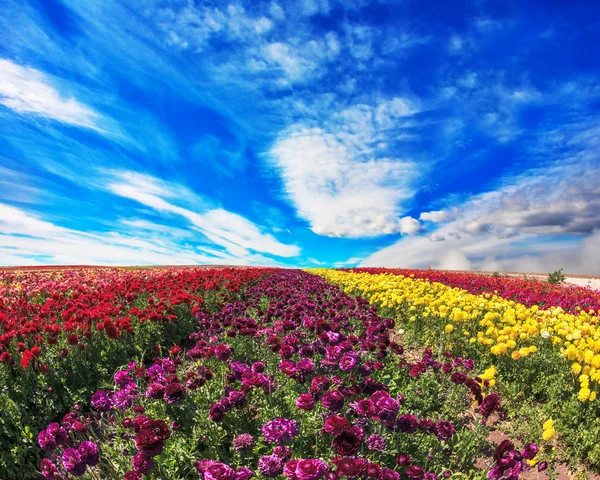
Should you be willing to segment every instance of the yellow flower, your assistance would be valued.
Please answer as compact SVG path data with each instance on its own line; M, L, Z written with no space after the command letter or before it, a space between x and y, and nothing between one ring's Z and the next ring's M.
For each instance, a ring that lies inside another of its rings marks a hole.
M590 398L591 392L589 389L589 388L584 387L579 391L578 396L579 401L584 402Z
M513 351L511 355L512 359L515 360L519 360L521 357L521 353L520 355L519 351Z
M454 329L453 325L449 324L445 326L445 332L449 334L454 330Z
M582 366L578 363L576 362L572 364L572 370L575 375L577 375L581 372L582 368Z

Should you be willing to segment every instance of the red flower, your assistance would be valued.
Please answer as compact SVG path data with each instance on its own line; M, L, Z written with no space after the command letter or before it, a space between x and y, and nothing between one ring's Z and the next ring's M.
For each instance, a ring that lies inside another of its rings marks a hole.
M67 338L67 343L70 345L77 345L79 342L79 337L75 334L69 334Z
M0 363L10 363L12 360L12 355L8 352L2 352L2 354L0 354Z

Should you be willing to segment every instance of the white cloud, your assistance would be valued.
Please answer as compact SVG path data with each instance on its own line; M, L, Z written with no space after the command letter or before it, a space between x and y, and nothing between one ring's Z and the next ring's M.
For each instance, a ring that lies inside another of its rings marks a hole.
M398 221L399 225L398 229L399 233L410 235L413 235L417 233L421 230L421 226L420 222L416 219L410 216L405 216L407 217L403 217Z
M504 179L497 189L471 197L457 208L452 209L452 219L428 235L406 238L367 257L362 263L367 266L391 266L420 267L431 266L435 268L529 271L547 272L562 266L571 273L600 273L600 267L594 242L600 238L600 174L595 121L563 127L560 132L548 132L531 147L530 155L540 155L541 167L527 171L518 176ZM420 218L426 221L447 218L438 211L423 213ZM548 154L554 155L552 161L548 161ZM565 147L566 140L572 143Z
M243 256L239 256L209 248L196 248L189 246L183 246L178 243L179 238L172 238L173 231L163 231L167 236L160 236L154 231L144 231L148 225L138 224L141 230L135 230L129 235L114 232L102 233L85 232L59 226L45 220L40 219L23 210L0 203L0 265L31 265L48 263L57 264L132 265L179 265L212 264L246 265L250 264L271 265L278 263L271 258L258 254L250 253Z
M445 236L443 235L438 234L434 233L428 237L432 242L440 242L445 240Z
M18 113L26 115L35 115L55 120L60 122L82 127L99 130L96 123L100 115L87 106L80 103L72 97L65 98L49 83L49 79L41 72L29 67L24 67L5 59L0 59L0 103Z
M259 227L244 217L220 208L205 209L200 213L178 205L174 202L189 202L191 193L182 186L161 181L152 177L131 172L113 172L107 181L106 188L111 192L117 195L134 200L155 210L160 213L177 215L186 219L200 232L215 244L225 248L232 255L236 257L243 257L249 255L249 251L261 252L280 257L294 257L300 253L300 249L295 245L284 244L278 241L270 234L262 232ZM203 205L193 202L196 207Z
M333 115L323 128L309 128L297 125L281 136L271 149L271 159L281 173L286 193L297 209L298 215L309 222L312 231L323 236L359 238L415 230L415 219L400 221L401 203L412 197L412 191L409 185L416 173L410 160L386 157L387 146L383 141L388 133L405 117L415 112L406 100L394 99L376 106L357 105Z
M449 212L445 210L438 210L436 211L422 212L419 217L420 220L429 222L436 223L442 222L448 220L449 216Z

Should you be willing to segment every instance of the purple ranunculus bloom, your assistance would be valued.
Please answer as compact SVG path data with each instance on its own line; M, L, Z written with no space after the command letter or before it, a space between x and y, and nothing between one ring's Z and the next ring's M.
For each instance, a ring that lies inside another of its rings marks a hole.
M280 457L273 455L266 455L259 458L258 463L258 468L262 474L268 477L275 477L283 473L283 461Z
M397 422L398 429L403 432L410 433L415 433L417 430L419 424L418 420L414 415L408 414L403 414L398 417Z
M224 406L219 403L213 403L210 408L209 413L209 417L212 421L217 422L219 422L223 420L226 410Z
M298 435L299 431L298 425L296 421L283 418L277 418L263 425L262 432L266 442L281 444L293 439Z
M233 439L233 446L236 451L240 451L247 450L251 449L254 445L255 441L253 435L246 433L242 433Z
M132 466L135 471L145 475L148 475L151 471L153 467L154 463L152 457L145 455L142 453L138 453L132 457Z
M48 451L53 451L57 447L55 438L45 430L41 430L38 435L38 443L41 449Z
M239 467L234 473L233 480L248 480L255 475L253 471L245 467Z
M315 371L316 367L315 368L315 364L311 359L307 358L302 358L302 359L298 361L296 365L299 370L310 373Z
M339 362L339 366L342 371L347 372L352 370L356 368L360 360L356 352L352 351L344 354L341 358Z
M388 421L394 420L398 414L400 406L400 403L395 399L390 396L382 398L375 403L375 408L377 415L381 420Z
M96 444L90 441L84 441L79 444L78 449L77 449L82 461L86 463L88 466L92 467L97 465L99 461L98 450Z
M386 446L386 442L385 438L380 435L376 434L371 434L367 439L367 446L369 450L379 451L383 451L384 450Z
M313 396L309 394L305 393L300 395L296 401L296 407L302 410L309 411L314 409L316 402Z
M130 377L127 371L120 370L114 374L114 381L116 385L120 388L124 388L133 383L134 383L133 379Z
M112 397L112 401L115 407L123 411L127 409L133 405L138 396L137 392L133 389L125 388L114 393Z
M295 459L287 462L284 466L283 472L284 476L290 480L298 480L296 474L296 467L300 460Z
M48 480L52 480L59 479L59 472L55 464L48 458L43 458L40 464L40 471L44 479Z
M440 420L437 424L435 428L436 435L439 440L445 441L450 439L454 433L455 430L453 425L449 422L444 420Z
M229 465L222 463L218 462L214 462L205 469L204 474L204 480L233 480L235 471Z
M86 467L86 463L82 460L80 455L76 449L72 448L68 448L64 450L62 456L62 460L63 466L67 472L71 474L76 477L81 476L85 473Z
M110 410L112 406L112 403L106 391L102 390L98 390L92 395L91 400L92 405L95 410L102 412Z
M176 403L183 399L185 395L185 387L180 383L174 382L166 386L164 393L164 397L167 403L170 404Z
M164 396L165 387L164 384L158 381L155 381L150 384L147 389L145 393L146 398L155 399L162 399Z
M306 459L304 460L300 460L296 465L295 473L297 480L316 480L324 475L329 469L329 465L325 462L319 459Z
M522 455L525 459L530 460L534 458L537 454L539 450L538 446L537 445L532 443L527 443L522 451Z
M324 407L328 409L333 411L337 411L343 408L345 399L343 393L338 390L332 390L325 393L322 398L322 403Z

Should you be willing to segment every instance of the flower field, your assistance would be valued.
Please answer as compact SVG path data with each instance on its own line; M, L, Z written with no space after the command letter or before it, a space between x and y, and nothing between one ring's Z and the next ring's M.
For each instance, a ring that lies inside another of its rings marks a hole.
M359 296L355 297L317 275L296 270L237 269L233 270L111 270L7 273L3 277L3 333L1 374L8 387L1 392L3 410L15 409L15 417L3 416L1 478L85 478L245 480L252 477L300 480L363 478L384 480L454 478L516 479L528 469L545 470L545 455L534 442L489 444L487 440L503 399L497 394L492 375L480 375L483 367L467 356L455 357L443 348L405 351L397 334L400 323ZM115 326L118 335L108 334Z
M115 370L133 360L146 361L185 340L196 328L196 311L217 311L222 305L239 297L246 285L264 276L268 269L204 269L200 270L144 269L11 270L0 272L0 406L3 414L0 420L0 478L30 478L32 468L41 458L35 437L38 431L61 412L65 412L76 403L88 402L92 390L110 381Z
M524 441L538 441L574 463L586 462L596 469L600 466L600 452L597 441L600 435L597 419L600 412L597 399L600 379L600 329L598 325L597 304L598 292L583 288L563 288L554 299L551 292L560 287L552 286L547 288L539 282L523 282L507 279L443 272L370 269L363 271L313 270L349 294L363 296L383 314L395 319L402 327L400 332L407 346L423 346L474 359L481 369L480 376L494 385L503 396L509 416L520 420L508 426ZM522 298L525 303L517 302L514 298ZM533 301L538 298L540 306Z
M514 301L529 307L536 306L542 309L553 307L561 307L565 312L576 313L582 310L600 312L600 292L582 287L557 285L539 281L530 281L517 278L512 278L477 275L467 273L432 270L372 268L358 268L351 271L378 274L388 273L436 282L452 287L460 288L476 295L488 293L510 300Z

